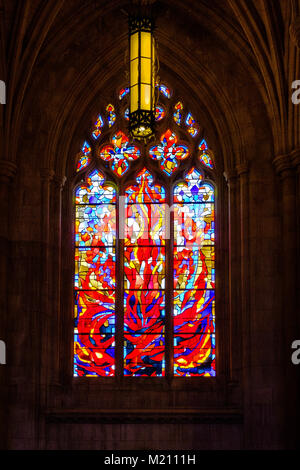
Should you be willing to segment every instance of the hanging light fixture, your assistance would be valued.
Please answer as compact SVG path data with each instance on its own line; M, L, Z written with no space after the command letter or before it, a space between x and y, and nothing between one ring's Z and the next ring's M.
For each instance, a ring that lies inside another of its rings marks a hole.
M149 16L143 16L140 9L139 13L129 17L129 49L130 57L129 61L130 95L129 128L132 137L137 139L144 140L148 139L154 134L155 118L155 94L156 72L155 42L154 37L154 20Z

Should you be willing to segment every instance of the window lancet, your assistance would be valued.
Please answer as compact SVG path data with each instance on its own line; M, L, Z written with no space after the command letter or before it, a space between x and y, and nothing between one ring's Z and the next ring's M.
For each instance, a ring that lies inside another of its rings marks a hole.
M116 239L116 190L110 185L105 183L104 177L99 171L94 171L88 176L86 184L79 186L76 191L75 255L75 301L74 376L114 376L115 364L115 317L116 255L115 251Z
M164 230L164 216L165 190L159 185L155 185L150 173L145 169L137 175L137 184L128 188L125 193L126 202L125 211L125 224L126 230L124 252L124 333L125 346L124 363L124 375L145 376L164 376L165 368L165 266L166 257Z
M192 168L187 175L184 182L177 185L174 192L174 246L173 250L174 262L174 375L184 376L215 375L215 321L214 236L214 189L212 185L204 181L202 174Z
M212 155L197 123L189 111L183 115L185 107L166 85L158 87L163 102L156 105L156 121L159 129L156 142L149 146L138 144L130 140L125 129L129 89L124 87L117 94L119 105L109 104L98 117L91 131L91 140L87 139L84 143L78 159L76 171L82 179L75 192L75 263L74 286L75 312L74 345L74 377L115 377L116 373L129 377L212 377L216 376L215 353L215 199L213 176L214 163ZM176 127L181 134L186 132L186 140L179 140ZM124 214L121 218L121 196L124 203Z

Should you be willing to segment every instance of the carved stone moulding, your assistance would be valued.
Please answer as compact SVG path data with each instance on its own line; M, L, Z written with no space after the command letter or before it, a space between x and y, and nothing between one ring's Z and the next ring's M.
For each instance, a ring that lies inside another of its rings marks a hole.
M64 176L59 175L55 175L53 178L53 181L56 186L61 190L62 190L66 182L67 178Z
M55 174L53 170L48 168L40 168L40 172L41 180L46 182L50 182L54 178Z
M46 413L46 423L66 423L95 424L99 423L104 424L125 424L130 423L134 424L145 423L205 423L216 424L220 423L229 424L243 424L243 415L241 409L216 409L210 410L188 409L173 409L167 410L163 409L159 410L121 409L87 411L71 410L54 410Z
M238 176L236 169L230 168L224 172L224 176L228 185L231 186L235 184Z
M62 175L56 174L55 173L52 169L46 168L40 168L40 176L42 181L45 182L49 182L47 183L53 182L55 185L61 189L64 187L66 181L66 177Z
M299 169L300 161L300 149L296 149L294 150L288 154L280 155L276 157L273 161L277 174L281 176L281 177L285 175L293 173L297 168L298 167Z
M234 168L229 168L225 173L224 171L224 176L229 186L233 186L237 183L239 178L243 176L248 174L249 170L249 161L245 161L240 163Z
M236 168L237 173L239 176L246 175L249 171L249 162L247 161L239 163Z
M0 181L5 183L9 183L15 177L17 170L17 166L15 163L8 160L0 159Z

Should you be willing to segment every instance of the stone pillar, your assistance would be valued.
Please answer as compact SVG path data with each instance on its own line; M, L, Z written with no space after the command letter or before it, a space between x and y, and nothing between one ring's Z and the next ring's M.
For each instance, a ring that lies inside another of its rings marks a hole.
M240 243L239 241L240 249L240 295L239 314L241 317L242 328L240 329L242 341L242 357L243 379L243 397L244 403L245 425L251 421L251 416L249 416L249 404L251 400L250 396L251 370L251 350L250 337L251 325L249 313L249 290L250 278L249 271L250 267L249 250L249 180L248 161L237 165L237 172L239 177L240 203ZM248 442L244 442L247 449L252 434L248 430L245 434L248 438Z
M60 316L61 302L61 247L62 225L61 217L62 211L62 192L66 179L66 177L54 176L51 187L50 214L50 222L51 230L49 244L50 242L50 264L49 269L51 273L51 281L49 302L51 306L51 313L49 320L51 326L49 335L52 339L52 344L49 344L49 352L51 355L51 369L49 379L51 379L51 383L58 385L60 377L59 376L59 364L60 352L59 350L61 334L61 320Z
M291 153L291 159L296 171L296 214L297 225L296 227L297 231L296 242L297 240L296 263L297 270L296 277L296 305L297 329L295 333L296 339L300 340L300 148ZM298 393L297 404L298 405L296 415L298 418L298 426L300 421L300 402L299 398L300 394L300 365L298 365L294 371L297 375L297 389ZM298 442L296 443L300 448L300 440L298 437Z
M297 309L296 295L297 289L297 226L296 203L296 172L290 155L278 156L274 161L274 164L281 181L281 197L282 203L281 207L282 221L282 275L283 289L282 316L283 362L286 366L283 372L284 380L284 389L286 408L286 417L284 425L284 433L286 441L286 449L295 449L299 443L299 434L297 428L299 417L299 407L298 403L299 399L299 370L291 363L291 348L292 342L296 339L300 339L299 322L299 313Z
M59 312L60 318L60 332L59 345L62 349L59 353L59 375L58 380L60 385L68 388L71 384L70 370L72 359L71 352L67 345L71 345L73 340L74 318L74 298L73 285L70 281L74 273L74 235L69 222L72 221L74 216L73 210L74 210L73 200L74 194L74 184L69 178L63 185L61 197L62 214L61 219L61 230L62 234L61 241L63 248L61 252L61 269L60 267L61 276L60 287L63 298L60 302Z
M36 385L36 413L35 422L37 426L36 431L36 448L40 448L44 445L41 437L43 434L43 424L41 413L41 408L46 404L47 382L47 378L49 373L50 363L49 355L50 327L51 324L50 319L51 315L50 302L51 295L50 284L51 275L50 264L50 237L53 232L53 227L50 226L50 209L51 183L54 176L54 172L46 168L40 169L41 185L41 274L41 294L40 317L35 320L40 333L39 338L39 343L37 349L37 358L35 383Z
M296 178L296 199L297 229L297 255L296 253L297 259L297 287L300 286L300 148L291 153L291 160L293 165L296 169L297 173ZM300 313L300 288L298 287L297 292L298 296L297 301L297 309ZM300 340L300 333L299 338Z
M249 301L249 286L250 282L249 271L249 266L250 262L249 257L249 184L248 179L249 175L248 166L248 162L237 165L237 172L239 176L240 192L240 224L241 274L241 312L243 329L242 327L243 347L243 371L248 374L248 369L251 367L250 362L250 354L251 346L249 341L250 337Z
M9 372L10 351L8 347L9 343L9 333L7 325L9 312L7 310L8 302L7 293L9 265L10 246L9 237L9 208L13 207L9 191L10 185L15 175L17 168L14 163L0 159L0 338L6 345L6 365L0 365L0 450L7 449L8 442L7 442L9 423L8 414Z
M238 203L239 197L238 176L236 170L230 169L224 175L227 181L228 187L228 216L229 238L228 243L229 251L228 255L229 263L229 325L228 334L230 338L230 345L229 349L230 353L229 366L230 379L233 384L237 383L240 377L241 363L241 345L239 341L240 335L240 318L238 314L239 298L239 288L237 280L240 278L239 259L239 222Z

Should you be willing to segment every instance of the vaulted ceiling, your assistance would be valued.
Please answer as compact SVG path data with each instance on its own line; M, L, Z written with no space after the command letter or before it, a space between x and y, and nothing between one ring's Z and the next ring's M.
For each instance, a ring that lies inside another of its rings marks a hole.
M290 26L300 13L300 0L176 0L172 1L158 0L152 3L157 19L156 36L159 44L160 76L180 92L196 111L197 118L215 144L215 150L223 155L222 168L227 169L254 157L255 143L267 141L266 152L271 160L300 146L300 118L298 110L291 102L291 83L300 77L299 53L290 33ZM116 88L125 84L125 57L128 44L126 13L131 2L119 0L106 1L102 0L0 0L0 22L1 48L0 78L7 83L7 105L1 107L1 159L21 165L22 158L29 158L30 153L40 156L30 163L42 167L49 167L61 174L65 173L69 155L78 150L82 136L82 131L99 105L115 92Z

